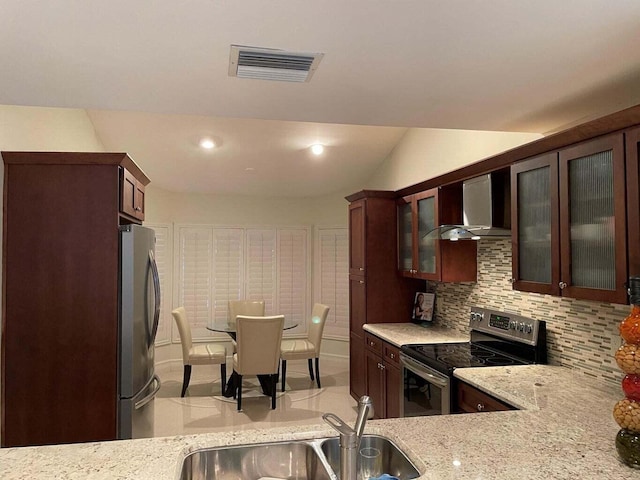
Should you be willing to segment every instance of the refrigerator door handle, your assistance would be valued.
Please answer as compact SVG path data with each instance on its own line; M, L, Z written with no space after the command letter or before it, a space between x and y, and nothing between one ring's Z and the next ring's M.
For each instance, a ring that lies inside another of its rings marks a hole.
M149 250L149 258L153 280L154 294L155 299L153 324L151 333L150 338L150 345L154 343L155 341L159 323L161 302L160 282L158 269L153 250Z
M161 387L161 382L158 376L154 375L146 384L141 391L145 391L150 384L154 381L156 381L156 386L152 392L134 404L134 409L138 410L137 409L141 408L154 399Z

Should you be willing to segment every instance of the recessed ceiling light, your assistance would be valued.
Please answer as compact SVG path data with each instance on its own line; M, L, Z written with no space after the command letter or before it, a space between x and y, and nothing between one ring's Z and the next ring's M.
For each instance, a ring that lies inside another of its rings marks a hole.
M200 141L200 146L205 149L212 149L215 147L215 143L212 139L206 138L205 138Z
M322 154L324 150L324 146L321 144L315 144L311 146L311 150L313 154L317 155L321 155Z

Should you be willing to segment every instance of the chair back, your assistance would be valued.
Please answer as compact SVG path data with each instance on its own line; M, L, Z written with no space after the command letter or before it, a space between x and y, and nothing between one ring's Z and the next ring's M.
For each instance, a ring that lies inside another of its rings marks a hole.
M179 307L172 311L172 315L176 322L178 328L182 349L183 361L184 365L189 363L189 355L192 345L192 337L185 310L183 307Z
M282 334L284 323L284 315L270 316L248 316L238 315L236 321L237 361L237 372L242 375L251 375L274 374L278 372Z
M237 315L263 317L265 313L265 301L237 300L230 300L228 303L228 321L229 325L235 325Z
M317 303L313 307L311 320L309 328L308 340L314 345L315 349L316 357L319 356L324 326L330 309L328 306Z

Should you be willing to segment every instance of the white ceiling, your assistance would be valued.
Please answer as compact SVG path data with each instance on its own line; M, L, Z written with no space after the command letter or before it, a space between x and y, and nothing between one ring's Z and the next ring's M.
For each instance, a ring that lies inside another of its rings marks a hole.
M350 127L344 124L396 127L421 127L540 132L557 130L640 102L640 3L636 0L316 0L187 0L170 2L154 0L58 0L54 3L31 0L3 0L0 4L0 104L87 108L107 149L130 151L156 184L176 189L232 193L228 174L242 191L277 190L287 195L318 194L366 180L402 134L403 130ZM325 54L311 82L302 84L241 79L227 75L230 44L256 46ZM328 139L330 147L322 162L311 163L303 147L317 135ZM210 153L197 153L192 143L204 131L220 137L224 149ZM243 170L249 166L266 182L260 186ZM226 118L273 120L265 124Z

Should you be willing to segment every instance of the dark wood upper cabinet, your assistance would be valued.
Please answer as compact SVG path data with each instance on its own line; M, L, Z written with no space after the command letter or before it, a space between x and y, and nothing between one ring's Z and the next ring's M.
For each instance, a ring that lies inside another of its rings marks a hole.
M513 280L515 289L611 303L626 303L627 256L625 163L623 135L619 133L587 141L567 148L512 165L512 204Z
M558 156L555 152L514 164L511 168L512 222L512 281L514 289L522 291L556 295L560 295L560 250L559 217L558 164Z
M140 181L131 173L127 169L122 167L120 170L120 208L121 212L143 222L145 211L145 185Z
M349 206L349 236L350 240L349 247L349 273L353 275L364 275L365 270L366 248L365 226L366 204L366 199L361 199L353 202Z
M627 228L628 230L629 276L640 276L640 127L636 127L625 132L626 146L627 198Z
M561 267L560 275L562 294L570 297L614 303L627 303L627 271L626 194L623 134L615 134L589 141L561 150L559 156Z
M397 200L398 230L398 268L403 276L445 282L475 282L477 278L477 243L472 240L455 241L441 240L435 229L442 224L462 224L462 184L428 190Z

